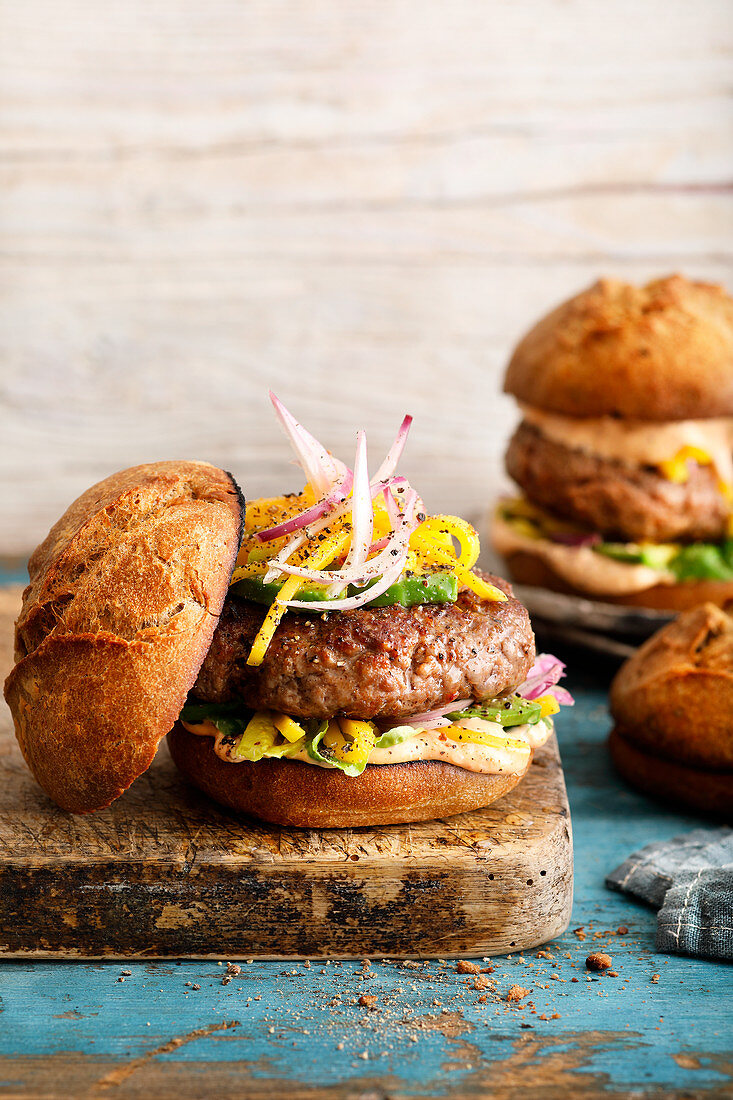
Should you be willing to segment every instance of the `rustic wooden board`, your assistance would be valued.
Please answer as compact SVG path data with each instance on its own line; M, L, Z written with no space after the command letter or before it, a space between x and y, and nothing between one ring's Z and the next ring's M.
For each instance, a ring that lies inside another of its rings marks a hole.
M69 816L50 804L27 770L12 734L9 712L3 707L0 735L0 955L40 957L161 956L316 956L493 954L536 946L566 929L572 898L572 852L568 803L556 743L544 747L521 786L488 810L413 826L316 832L266 827L219 810L180 780L164 746L147 774L109 809L89 817ZM2 674L9 668L11 627L19 601L19 589L0 591L0 626Z

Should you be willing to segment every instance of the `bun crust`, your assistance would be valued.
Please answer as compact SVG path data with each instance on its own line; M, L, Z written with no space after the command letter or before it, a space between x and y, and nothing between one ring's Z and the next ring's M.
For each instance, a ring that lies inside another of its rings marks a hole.
M440 818L485 807L513 789L523 776L516 775L489 775L471 772L441 761L431 761L369 766L359 777L348 777L338 770L287 760L265 760L232 764L222 761L215 753L212 739L190 733L177 722L168 736L168 746L173 760L186 778L216 801L232 809L278 825L308 828L344 828L406 823Z
M695 768L664 759L641 749L618 728L614 728L610 736L609 747L613 761L618 771L629 784L656 798L671 804L675 807L688 807L699 812L722 817L728 821L733 820L733 772L717 772Z
M685 611L705 603L710 603L722 607L733 600L733 582L715 581L687 581L675 584L661 584L642 590L620 595L603 595L596 592L589 592L569 584L545 560L525 550L503 554L510 575L515 582L603 602L627 606L645 607L651 610Z
M206 463L175 461L138 466L112 475L86 491L59 520L29 560L29 582L16 628L16 664L5 684L5 695L14 718L16 735L30 769L47 794L63 809L83 814L104 807L120 795L151 763L158 745L176 720L209 646L225 599L241 536L244 500L230 474Z
M684 614L648 639L620 669L611 685L610 710L625 739L645 751L676 763L700 769L733 771L733 619L718 607L706 604Z
M658 421L733 416L733 300L721 286L691 281L677 274L638 287L615 279L603 279L560 306L539 321L518 344L509 363L504 389L521 401L546 411L574 417L615 416L632 419Z

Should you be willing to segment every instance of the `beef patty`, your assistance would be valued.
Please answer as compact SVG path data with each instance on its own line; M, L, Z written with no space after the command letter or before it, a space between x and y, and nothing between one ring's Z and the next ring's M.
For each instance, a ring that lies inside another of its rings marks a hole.
M626 541L654 541L699 540L716 541L726 536L729 508L718 488L718 478L713 468L690 464L688 481L680 484L669 481L652 467L637 467L599 457L567 447L546 437L535 427L523 421L511 439L506 457L506 469L532 502L545 509L596 531L608 538Z
M233 596L227 600L210 648L192 692L200 700L224 702L240 698L255 709L272 709L297 717L327 718L337 714L355 718L408 717L462 698L488 699L522 683L534 660L534 638L526 609L512 596L508 582L486 574L486 579L510 595L506 602L490 602L462 589L455 604L386 607L319 614L288 612L278 628L259 667L247 667L246 660L265 613L265 607Z

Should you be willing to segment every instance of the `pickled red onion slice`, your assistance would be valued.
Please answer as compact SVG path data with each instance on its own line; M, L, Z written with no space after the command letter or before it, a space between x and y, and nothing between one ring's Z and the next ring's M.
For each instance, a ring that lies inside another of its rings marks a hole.
M348 469L341 461L333 457L320 442L301 425L271 390L269 395L277 417L287 436L296 454L298 461L305 473L308 481L317 493L324 495L329 491L337 479L344 476Z
M551 694L561 705L574 705L574 700L571 694L565 689L558 686L558 682L565 674L565 664L551 654L539 654L525 681L515 689L517 694L531 701L545 694Z
M351 471L347 470L333 485L329 491L311 506L297 515L270 528L255 533L256 539L261 542L271 541L302 529L325 515L340 503L346 500L351 490L354 478Z

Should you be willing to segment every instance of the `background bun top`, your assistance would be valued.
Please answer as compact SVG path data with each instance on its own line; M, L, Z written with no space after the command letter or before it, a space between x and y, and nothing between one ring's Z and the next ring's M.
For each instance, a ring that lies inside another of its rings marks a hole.
M605 278L561 305L538 322L518 344L509 363L504 389L521 401L556 414L579 417L613 416L656 421L733 416L733 300L721 286L691 281L677 274L640 286Z
M4 686L21 748L41 787L64 809L84 813L110 804L150 765L160 740L172 728L208 649L225 599L241 536L244 500L230 474L206 463L173 461L139 466L114 474L89 489L67 510L29 560L30 581L16 627L16 665Z
M620 669L611 685L610 708L618 728L628 740L651 753L683 764L706 769L733 769L733 727L730 720L733 713L733 618L723 610L709 603L688 611L647 640Z

